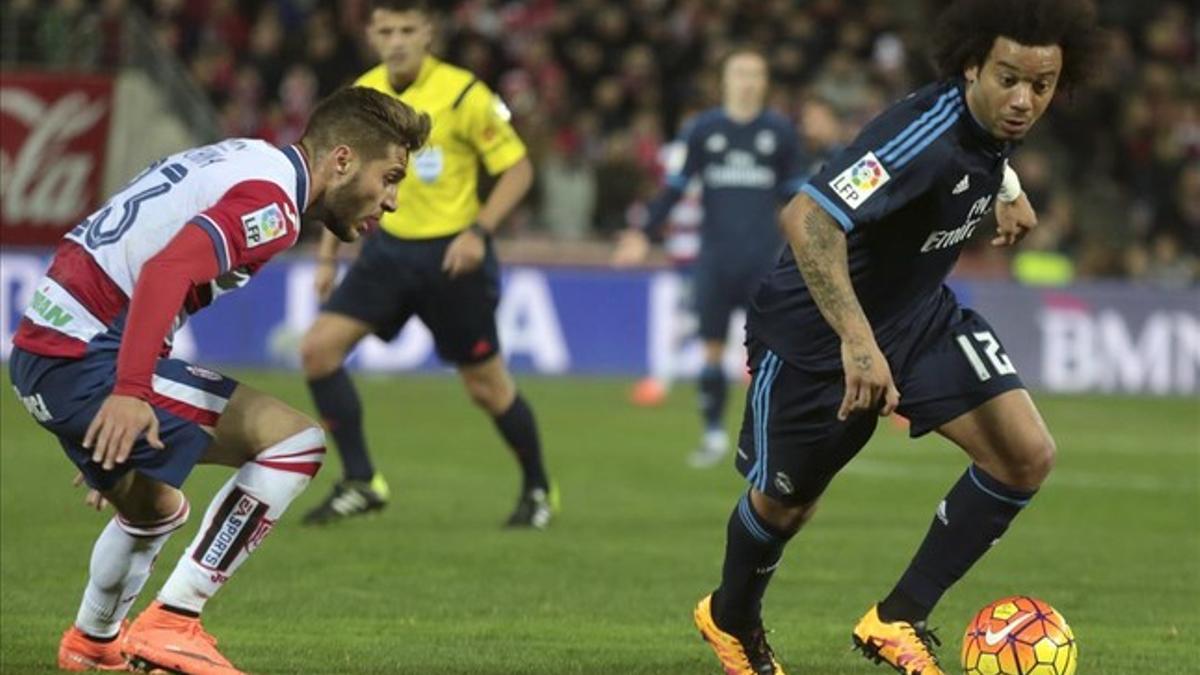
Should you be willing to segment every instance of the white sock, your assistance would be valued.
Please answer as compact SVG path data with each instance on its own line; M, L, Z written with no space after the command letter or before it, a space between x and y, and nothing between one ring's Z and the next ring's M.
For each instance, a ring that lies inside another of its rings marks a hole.
M184 499L175 514L157 523L144 526L134 526L117 515L110 521L95 543L90 561L89 578L75 623L78 629L93 637L108 638L116 636L125 617L151 573L153 563L169 536L186 522L189 511L188 501Z
M265 450L241 467L216 495L206 512L200 530L183 555L158 596L159 601L167 605L199 613L206 603L259 545L294 498L300 494L321 466L325 452L324 432L313 426Z

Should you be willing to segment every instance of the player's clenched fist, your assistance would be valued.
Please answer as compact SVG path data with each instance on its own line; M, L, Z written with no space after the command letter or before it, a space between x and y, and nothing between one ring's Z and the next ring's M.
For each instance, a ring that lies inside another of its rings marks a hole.
M101 465L106 470L110 470L128 459L134 443L144 433L151 446L161 450L164 446L159 437L159 423L150 404L135 397L119 395L108 396L86 431L82 447L92 449L92 461Z
M843 341L841 347L846 389L843 400L838 412L838 419L844 421L852 414L864 411L878 411L881 416L890 415L897 407L900 397L885 357L873 339L859 341Z

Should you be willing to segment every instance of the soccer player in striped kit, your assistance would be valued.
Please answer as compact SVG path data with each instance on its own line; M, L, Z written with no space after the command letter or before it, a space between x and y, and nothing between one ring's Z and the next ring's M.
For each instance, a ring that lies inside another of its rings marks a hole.
M54 435L90 489L88 501L98 508L109 502L117 511L92 548L89 578L76 619L59 642L58 666L66 670L126 670L129 663L201 675L238 673L199 622L205 605L263 541L283 513L323 464L325 437L319 424L282 402L223 375L170 356L172 334L190 315L246 283L264 263L297 242L301 215L318 219L342 240L354 241L372 219L396 208L395 187L407 172L409 159L429 135L430 119L392 98L366 88L349 88L334 94L316 107L299 144L280 148L258 140L233 139L171 155L142 172L63 238L17 329L9 372L16 392L37 422ZM180 487L197 463L222 464L236 470L207 507L198 532L152 604L131 625L125 620L166 540L186 522L191 507Z

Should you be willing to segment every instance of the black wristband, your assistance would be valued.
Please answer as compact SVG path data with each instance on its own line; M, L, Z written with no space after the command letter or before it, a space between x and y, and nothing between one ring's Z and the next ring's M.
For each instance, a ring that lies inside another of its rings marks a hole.
M485 227L477 221L471 224L468 229L480 237L486 242L491 239L492 233Z

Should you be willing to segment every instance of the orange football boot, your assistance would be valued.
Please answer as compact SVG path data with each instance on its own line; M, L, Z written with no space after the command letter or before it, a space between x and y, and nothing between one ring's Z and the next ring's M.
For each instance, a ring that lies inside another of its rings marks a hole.
M877 664L883 663L906 675L945 675L932 651L932 646L941 644L936 636L921 624L916 626L906 621L883 622L879 617L877 605L871 607L854 628L852 639L857 649Z
M243 675L216 649L217 639L204 630L199 619L185 616L166 610L161 602L155 601L133 622L126 634L122 648L134 668L148 670L162 669L192 675Z
M700 601L694 611L694 621L703 638L712 648L721 664L726 675L785 675L783 668L775 658L770 646L766 643L765 632L761 626L752 631L746 643L737 637L720 629L713 619L711 609L712 593Z
M121 652L122 635L118 634L116 639L106 642L97 642L88 638L83 631L73 625L63 633L58 650L58 669L75 672L96 671L129 671L128 661ZM122 632L127 628L128 622L122 625Z

